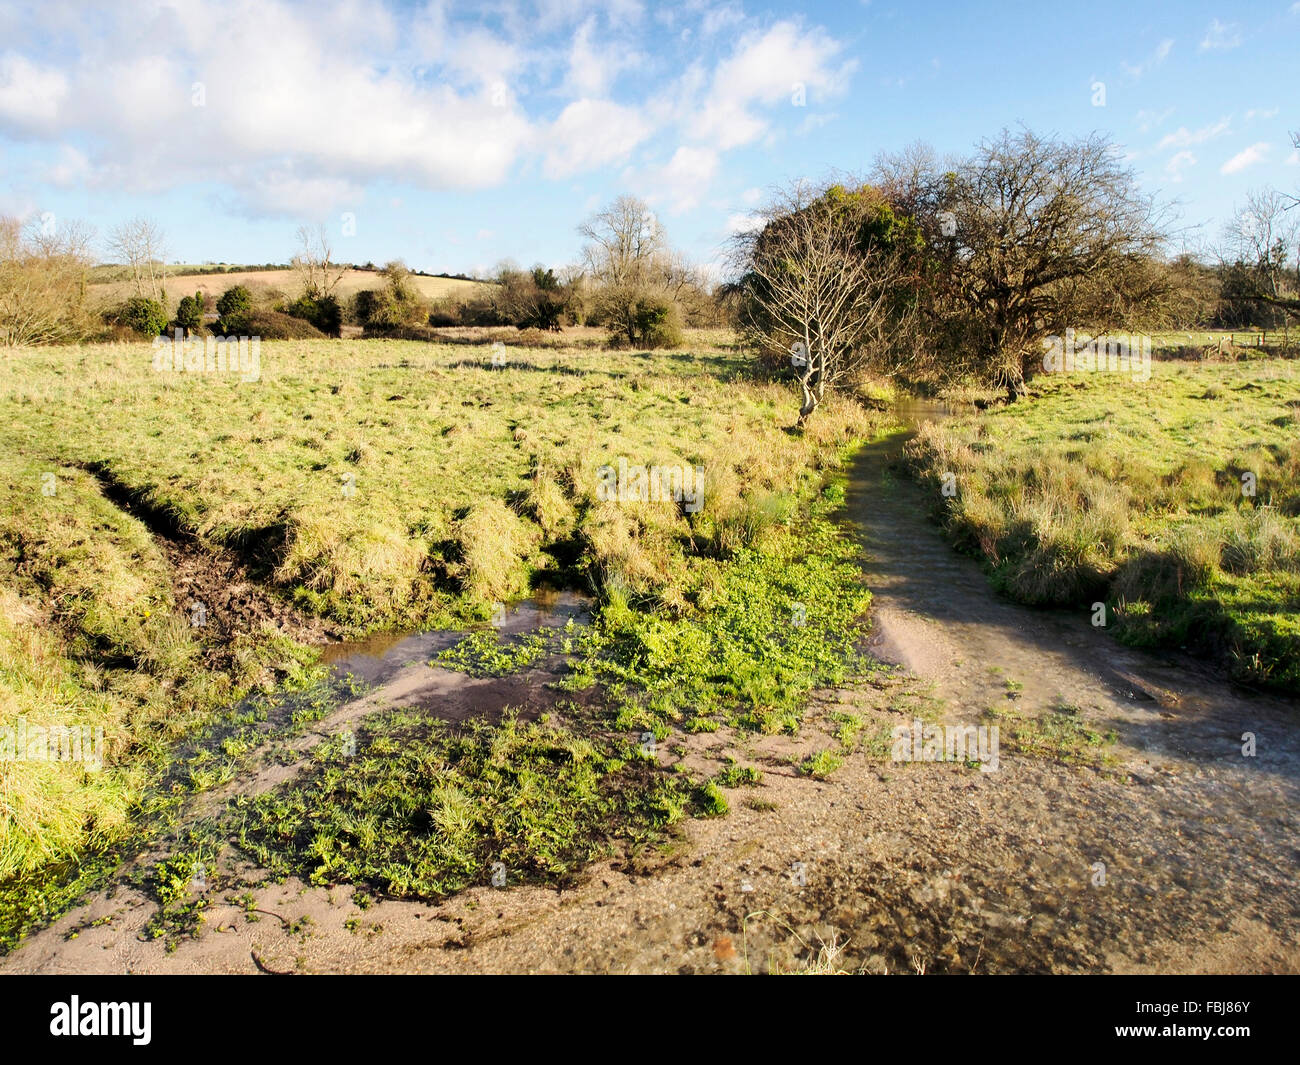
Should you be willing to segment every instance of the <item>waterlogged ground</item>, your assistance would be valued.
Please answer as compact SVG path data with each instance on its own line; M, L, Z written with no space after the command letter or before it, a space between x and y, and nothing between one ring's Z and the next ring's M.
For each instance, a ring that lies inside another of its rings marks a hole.
M145 934L154 904L128 887L95 897L5 959L0 970L29 972L469 972L473 971L756 972L820 969L875 972L1300 972L1300 887L1296 886L1300 762L1295 703L1226 685L1177 655L1155 657L1123 648L1083 615L1029 610L997 598L975 562L955 554L925 517L927 499L890 466L902 442L895 436L861 453L848 496L848 511L868 551L867 576L875 598L874 653L899 666L817 699L797 737L763 736L724 729L663 743L658 757L708 775L730 764L760 770L758 784L724 789L732 810L726 817L688 821L672 844L595 864L574 887L476 887L436 905L354 898L351 888L262 883L249 868L247 894L213 899L199 935L168 942ZM318 724L323 735L381 706L418 705L463 715L522 705L529 714L544 710L547 665L505 678L471 678L428 664L454 638L430 633L337 650L337 664L373 686ZM953 763L892 763L889 730L919 717L930 723L999 726L1001 766L995 773ZM582 602L565 597L505 618L506 632L583 620ZM264 790L295 772L292 762L234 789ZM1242 755L1247 732L1254 737L1254 756Z

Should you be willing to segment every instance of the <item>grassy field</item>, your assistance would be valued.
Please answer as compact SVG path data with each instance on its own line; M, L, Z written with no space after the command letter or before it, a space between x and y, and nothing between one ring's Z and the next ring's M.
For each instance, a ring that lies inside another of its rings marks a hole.
M305 780L233 815L217 832L278 870L357 878L385 892L429 894L486 877L507 823L532 850L513 866L556 877L624 831L640 839L687 812L719 812L717 791L646 765L635 737L720 726L792 731L809 690L845 678L867 601L852 547L830 522L841 495L835 473L852 444L881 430L885 422L849 400L832 402L806 435L789 434L793 399L783 386L752 383L722 335L696 334L688 350L658 354L517 346L495 367L490 346L371 341L263 343L255 381L227 371L157 372L147 343L19 350L7 357L0 397L0 721L103 727L103 770L63 762L1 761L0 922L8 939L56 912L96 868L147 846L160 830L177 837L180 800L232 778L248 749L303 718L275 711L288 692L306 692L324 713L327 681L300 633L274 623L294 606L345 633L390 626L474 626L539 580L586 589L598 598L597 621L550 650L569 657L569 674L551 720L449 730L432 720L378 719L362 727L363 745L413 741L411 758L360 758L343 769L323 759ZM703 467L700 502L603 498L600 466ZM428 758L444 767L421 809L440 808L457 833L445 848L417 845L428 824L411 822L410 796L426 794ZM203 578L214 558L234 559L238 577ZM488 660L520 668L530 656L507 648ZM195 600L205 601L207 627L194 625Z
M213 274L196 274L172 273L170 268L165 283L170 307L183 297L199 292L216 299L231 286L242 285L254 290L260 288L280 291L290 296L295 295L301 287L298 275L292 270L258 270ZM409 279L412 285L424 299L466 298L481 287L482 283L451 278L429 277L412 274ZM349 270L343 275L336 289L337 296L347 297L365 289L383 288L383 278L378 272ZM102 280L91 283L90 292L105 304L119 302L134 292L131 282L124 274L115 280Z
M1092 611L1093 602L1106 602L1106 622L1124 641L1141 646L1185 646L1226 659L1234 676L1248 682L1300 692L1300 374L1294 361L1261 359L1200 365L1157 361L1145 384L1120 374L1082 373L1039 377L1027 401L925 428L908 450L917 471L933 487L941 515L959 545L986 558L998 585L1026 603L1066 605ZM956 493L943 496L944 474Z

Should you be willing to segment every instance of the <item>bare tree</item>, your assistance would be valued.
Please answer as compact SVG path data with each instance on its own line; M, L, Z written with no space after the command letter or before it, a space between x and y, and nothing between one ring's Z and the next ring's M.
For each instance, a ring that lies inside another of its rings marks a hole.
M1297 253L1297 270L1300 270L1300 216L1293 212L1295 198L1270 186L1248 192L1245 204L1225 226L1222 245L1218 253L1224 280L1224 297L1247 307L1253 306L1264 315L1264 325L1273 324L1268 320L1275 312L1284 312L1300 318L1300 303L1293 288L1288 285L1286 263L1292 252ZM1266 311L1261 304L1275 310Z
M585 269L594 286L592 305L594 317L609 327L612 333L632 344L669 345L680 342L680 325L703 290L698 272L680 255L671 250L665 233L646 203L632 196L622 196L579 227L579 233L588 240L583 252Z
M333 252L326 228L322 223L314 229L302 225L297 231L299 250L292 260L292 265L299 275L304 294L314 299L331 296L347 270L347 266L333 263Z
M578 232L590 242L584 249L584 262L589 273L598 283L606 285L623 285L644 279L658 259L668 251L664 234L646 202L625 194L581 225Z
M55 228L34 222L24 227L16 218L0 216L0 345L9 346L73 341L83 338L91 328L86 297L92 233L78 223L65 223Z
M834 387L863 369L877 350L887 345L894 301L902 275L899 256L881 243L862 240L863 202L839 199L800 183L782 193L763 211L764 225L736 235L734 249L742 277L741 329L753 344L787 351L802 393L797 425L802 426Z
M165 235L157 223L145 217L138 216L110 230L106 247L108 254L128 267L136 295L155 299L166 305L166 254Z

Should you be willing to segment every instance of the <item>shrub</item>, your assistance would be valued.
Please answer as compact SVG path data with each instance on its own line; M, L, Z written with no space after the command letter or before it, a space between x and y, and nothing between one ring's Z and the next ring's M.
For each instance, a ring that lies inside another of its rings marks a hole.
M684 343L680 312L676 304L664 296L652 295L639 300L634 316L637 333L636 344L648 348L679 347Z
M432 327L439 328L453 327L461 324L460 308L451 300L443 299L433 304L427 319L427 324Z
M166 329L168 324L168 317L165 307L158 300L143 296L132 296L120 307L116 314L116 320L121 324L127 326L139 335L146 337L160 336Z
M358 291L353 303L353 316L368 334L387 336L401 327L426 324L429 317L429 308L409 280L409 273L403 264L395 261L386 265L383 271L387 283L383 289Z
M499 314L504 320L520 329L537 329L559 332L569 303L570 293L569 286L562 284L551 269L538 265L530 271L504 270L500 274L494 302L499 306Z
M175 327L190 333L197 333L203 330L204 302L201 293L196 292L194 296L185 296L180 301L174 322Z
M256 336L265 340L288 339L313 339L324 338L324 334L308 321L280 312L270 310L252 311L245 323L247 334L240 335Z
M341 335L342 309L336 297L330 296L317 297L304 294L285 308L285 313L291 316L311 323L321 334L337 338Z
M252 297L248 289L240 284L227 289L217 301L216 308L219 318L219 329L224 334L237 334L248 335L249 317L253 309Z
M88 233L75 223L60 226L58 235L46 234L38 223L24 227L14 218L0 216L0 346L78 341L91 333L95 324L87 306Z
M680 307L665 293L641 284L607 285L598 295L594 318L609 329L612 342L648 349L680 346L684 341Z

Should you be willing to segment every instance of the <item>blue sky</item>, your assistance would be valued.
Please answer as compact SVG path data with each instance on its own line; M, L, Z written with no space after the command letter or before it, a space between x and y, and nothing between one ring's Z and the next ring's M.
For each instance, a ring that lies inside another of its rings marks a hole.
M0 213L84 219L103 233L131 215L146 214L163 224L171 261L285 262L301 223L326 223L340 258L358 262L398 258L429 272L485 270L506 257L525 264L576 262L579 221L626 191L648 199L674 244L701 263L716 260L727 237L774 183L866 169L877 152L925 140L941 154L961 152L1007 125L1066 135L1103 131L1120 143L1147 189L1179 202L1182 221L1211 241L1248 190L1265 184L1300 192L1300 160L1288 132L1300 129L1300 91L1295 80L1300 40L1300 1L1261 0L1250 3L837 3L767 6L754 3L555 0L547 3L238 0L116 4L46 0L0 6Z

